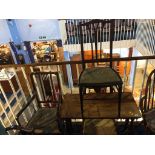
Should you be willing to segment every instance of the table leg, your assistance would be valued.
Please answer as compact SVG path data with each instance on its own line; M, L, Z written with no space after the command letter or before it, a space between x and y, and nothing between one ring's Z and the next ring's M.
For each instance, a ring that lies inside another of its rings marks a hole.
M65 119L66 125L66 133L68 134L72 134L72 124L71 119Z
M122 85L119 86L118 95L118 117L120 117L121 113L121 103L122 89Z
M80 86L79 89L80 99L81 111L82 119L83 117L83 87Z

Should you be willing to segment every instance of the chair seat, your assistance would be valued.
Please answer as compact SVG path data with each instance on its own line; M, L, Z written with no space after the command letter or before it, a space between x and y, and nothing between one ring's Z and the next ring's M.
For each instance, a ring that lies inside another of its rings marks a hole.
M55 108L42 108L38 110L31 119L28 123L27 127L30 128L39 129L43 130L43 133L52 134L59 134L60 132L58 126L57 119L56 114L57 116L57 109Z
M105 86L120 85L122 84L122 80L118 73L116 71L109 67L95 67L93 68L88 68L83 71L80 76L79 83L80 86Z
M116 132L116 128L113 120L109 119L86 119L84 122L84 134L91 135L114 135L118 134Z
M154 109L150 111L145 113L144 115L146 122L148 128L153 132L155 132L155 109Z

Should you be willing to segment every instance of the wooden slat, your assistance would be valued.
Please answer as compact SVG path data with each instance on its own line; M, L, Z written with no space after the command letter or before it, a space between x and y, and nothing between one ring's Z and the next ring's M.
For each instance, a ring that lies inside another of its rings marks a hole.
M95 95L97 100L84 100L84 118L117 118L118 116L118 95L117 93L113 93L111 94L104 94L97 96ZM62 104L60 112L61 118L65 119L66 118L78 119L82 118L81 115L80 107L80 103L79 94L66 94L64 97L63 104ZM123 93L122 96L121 110L121 114L120 118L140 118L141 116L141 114L131 93ZM85 99L94 99L94 95L92 94L87 94L89 95L85 95Z
M21 64L5 65L1 65L1 68L9 68L16 67L14 68L19 67L23 67L28 66L32 67L39 66L56 65L60 65L71 64L82 64L82 61L62 61L60 62L49 62L41 63L37 64L39 63L27 64ZM139 60L154 59L155 59L155 55L150 55L152 56L143 56L129 57L115 58L109 59L111 58L105 58L98 60L85 60L85 63L90 63L99 62L103 62L118 61L126 61Z

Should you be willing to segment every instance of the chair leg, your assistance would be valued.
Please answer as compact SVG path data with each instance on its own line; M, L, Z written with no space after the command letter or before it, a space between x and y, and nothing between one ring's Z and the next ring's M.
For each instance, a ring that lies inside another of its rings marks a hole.
M151 135L152 134L151 130L147 127L147 123L145 119L143 121L144 126L144 130L146 134L147 135Z
M57 119L58 127L61 133L61 134L65 134L65 120L61 119Z
M127 119L126 118L125 123L123 130L121 132L126 135L126 134L130 134L128 135L133 134L133 125L134 119ZM130 122L130 120L131 120L131 121Z
M134 126L133 126L134 120L136 119L132 118L130 119L130 122L129 119L126 119L125 128L124 129L126 129L124 130L126 134L133 135L134 134ZM125 130L126 130L126 131Z
M124 132L127 130L129 123L129 119L126 119L125 122L124 129L121 131Z
M134 119L131 119L130 125L129 128L129 134L133 134L134 133L133 126Z
M82 127L81 132L84 136L85 132L84 134L85 124L85 119L82 119Z
M118 115L120 118L121 112L121 103L122 89L122 85L119 86L118 95Z
M83 87L79 87L80 100L81 108L81 112L82 118L83 120Z

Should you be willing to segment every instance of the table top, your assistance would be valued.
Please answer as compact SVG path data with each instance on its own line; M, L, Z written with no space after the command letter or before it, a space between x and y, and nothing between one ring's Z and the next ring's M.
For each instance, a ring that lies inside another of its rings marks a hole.
M97 94L99 95L93 94L86 94L83 106L84 108L84 113L83 118L93 118L112 119L117 119L118 117L118 93L111 93L113 94L107 93L109 94ZM61 118L65 119L66 118L74 119L78 119L82 118L81 116L80 103L80 99L79 94L65 94L64 97L63 102L61 106L60 113ZM120 118L139 118L142 116L131 93L125 92L122 93L121 111L119 119Z
M88 68L83 71L80 76L79 85L87 86L88 85L93 85L94 87L94 83L96 85L102 86L100 85L109 85L122 84L122 80L118 73L116 71L109 67L95 67L93 68Z

